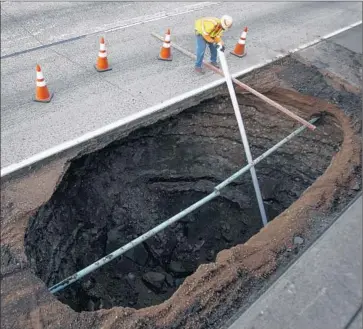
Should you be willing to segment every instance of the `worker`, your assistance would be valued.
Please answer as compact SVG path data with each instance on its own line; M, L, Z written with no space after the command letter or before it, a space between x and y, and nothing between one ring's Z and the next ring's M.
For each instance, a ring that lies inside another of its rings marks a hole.
M207 43L210 49L211 57L211 64L217 68L219 68L217 61L217 45L224 47L224 43L222 39L223 32L227 30L231 27L233 22L232 17L227 15L223 15L220 19L213 17L205 17L198 19L195 23L196 45L196 54L197 58L195 64L195 68L196 72L203 74L204 72L202 65L206 47Z

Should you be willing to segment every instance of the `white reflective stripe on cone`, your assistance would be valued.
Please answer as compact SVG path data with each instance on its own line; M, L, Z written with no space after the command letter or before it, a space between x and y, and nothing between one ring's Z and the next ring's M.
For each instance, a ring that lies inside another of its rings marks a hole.
M247 32L243 31L241 38L246 38L247 34Z
M240 39L238 42L238 44L244 44L247 42L244 40Z
M168 43L163 43L163 47L166 48L170 48L170 44Z
M36 74L36 78L39 79L43 79L44 78L42 72L40 71L39 73L37 70Z
M99 52L99 55L97 55L101 58L103 58L107 57L107 52L101 53L103 52Z
M100 50L106 50L106 48L105 44L102 44L101 42L100 46Z
M164 41L170 41L171 40L171 36L168 34L166 34L165 37Z
M37 81L36 84L36 86L41 87L47 86L46 85L45 81Z

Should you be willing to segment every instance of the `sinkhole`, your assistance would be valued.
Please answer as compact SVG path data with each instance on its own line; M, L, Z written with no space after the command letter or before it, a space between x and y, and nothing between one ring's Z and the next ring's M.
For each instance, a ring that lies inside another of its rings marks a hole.
M227 96L220 96L201 103L175 116L138 130L100 150L73 160L50 199L30 218L25 237L25 249L32 271L50 287L134 239L212 192L213 187L247 164L231 102ZM158 304L168 299L200 264L214 262L217 252L244 242L259 231L262 225L250 175L246 173L222 191L220 196L130 251L56 294L57 298L77 311L90 311L117 306L130 307L138 309ZM334 153L338 151L344 136L333 117L326 116L319 121L318 129L313 132L306 130L256 166L257 173L268 218L272 220L291 205L327 168ZM261 104L255 105L247 96L238 97L252 153L255 158L300 126L289 118Z

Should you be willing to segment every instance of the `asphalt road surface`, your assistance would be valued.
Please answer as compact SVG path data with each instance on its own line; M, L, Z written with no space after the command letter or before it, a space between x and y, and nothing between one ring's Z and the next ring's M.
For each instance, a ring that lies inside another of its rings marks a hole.
M1 2L1 139L2 168L25 159L33 155L137 112L217 80L221 78L211 72L201 77L193 72L194 61L173 49L173 61L167 62L156 60L162 43L151 36L151 31L163 35L167 28L171 28L172 40L194 53L195 42L193 31L194 21L201 16L217 16L228 14L234 17L234 26L224 37L228 51L233 49L244 27L248 26L247 45L247 56L242 59L226 54L231 73L235 73L263 63L277 56L311 41L361 20L362 8L361 2L257 2L253 3L239 2L162 2L158 3L148 2L38 2ZM41 65L49 90L55 94L50 104L33 102L35 91L36 63ZM99 74L94 68L98 52L100 35L105 37L109 62L113 70Z

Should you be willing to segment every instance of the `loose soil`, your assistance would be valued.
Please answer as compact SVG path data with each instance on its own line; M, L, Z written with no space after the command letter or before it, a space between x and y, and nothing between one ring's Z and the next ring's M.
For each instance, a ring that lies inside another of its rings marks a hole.
M57 299L48 292L46 287L66 277L154 226L212 191L214 186L246 164L230 101L226 95L221 95L151 127L142 129L100 151L74 160L60 181L54 193L44 199L44 203L30 218L28 213L3 219L6 224L1 244L10 246L4 253L8 260L2 266L2 307L7 320L2 320L6 328L217 328L240 307L249 304L254 295L264 289L275 272L293 259L292 250L299 254L303 247L299 244L329 224L329 218L345 206L361 188L361 160L360 121L361 99L357 96L330 86L319 72L292 59L288 58L260 70L242 80L306 119L321 116L316 132L305 131L256 167L270 221L267 227L260 231L261 224L250 178L247 174L226 189L220 197L120 259L110 263L86 278L64 290ZM241 93L238 97L254 158L297 128L297 124L256 98ZM323 94L321 99L311 96L318 88ZM93 309L101 309L93 312L75 312ZM25 247L22 240L26 230ZM24 249L29 260L24 260Z
M133 133L127 138L73 162L51 199L30 220L25 239L25 248L31 267L49 287L110 253L211 193L216 185L247 164L231 102L227 95L209 100L174 117ZM170 297L186 278L196 270L199 265L212 262L219 251L245 242L260 230L262 225L250 175L246 175L224 191L222 195L159 234L126 253L125 257L114 261L60 294L59 299L78 311L125 306L141 308L157 304ZM326 116L320 121L317 133L306 131L256 167L266 209L270 220L290 206L325 170L342 143L343 135L333 116ZM275 111L266 112L251 104L240 95L239 100L254 157L258 156L293 131L292 121Z

